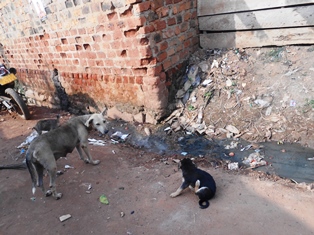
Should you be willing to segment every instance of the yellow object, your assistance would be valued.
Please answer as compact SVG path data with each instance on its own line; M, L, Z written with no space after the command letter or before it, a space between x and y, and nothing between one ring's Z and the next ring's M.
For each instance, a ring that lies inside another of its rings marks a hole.
M0 85L5 85L11 82L16 80L17 79L15 75L13 74L9 74L7 75L6 75L2 77L0 77Z

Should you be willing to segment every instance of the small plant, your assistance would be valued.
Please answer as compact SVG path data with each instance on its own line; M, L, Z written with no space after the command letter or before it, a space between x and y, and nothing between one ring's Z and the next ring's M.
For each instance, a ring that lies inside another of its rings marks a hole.
M190 111L194 111L196 108L194 106L190 104L188 107L189 112Z

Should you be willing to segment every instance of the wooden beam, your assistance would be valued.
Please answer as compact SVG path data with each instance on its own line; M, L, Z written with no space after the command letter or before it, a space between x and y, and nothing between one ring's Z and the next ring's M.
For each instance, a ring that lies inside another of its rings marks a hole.
M203 17L199 17L199 26L200 30L215 31L256 29L269 28L295 27L302 26L314 26L314 4L309 6L305 6L286 8L266 10L252 12L240 13L236 13Z
M302 28L274 29L268 30L264 30L242 31L232 32L220 33L200 34L200 46L203 48L244 48L251 47L274 46L279 46L297 44L314 44L314 27L306 27Z
M270 8L283 7L297 5L307 4L314 3L314 0L198 0L197 4L197 8L198 16L202 16L218 14L229 13L233 13L241 11L248 11L266 9Z

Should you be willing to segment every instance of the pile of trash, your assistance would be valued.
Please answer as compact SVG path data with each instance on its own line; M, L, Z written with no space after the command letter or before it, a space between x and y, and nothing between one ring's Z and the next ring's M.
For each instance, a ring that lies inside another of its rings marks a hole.
M216 137L229 138L242 138L248 141L259 142L273 140L278 141L297 142L301 140L303 134L308 135L306 131L301 132L297 131L299 127L293 120L297 118L305 123L310 118L311 107L305 104L303 107L293 99L293 90L278 90L278 87L284 86L286 77L290 79L300 71L287 66L288 72L280 70L287 62L287 51L283 49L266 52L259 58L253 53L258 54L252 49L216 49L214 50L200 50L191 56L186 70L175 96L174 110L164 122L170 126L165 130L168 134L182 130L188 134L195 133L201 135L206 135L210 138ZM283 79L277 82L276 87L271 77L264 77L268 74L263 65L265 59L271 61L274 56L282 58L281 62L276 61L277 70L281 71ZM298 109L303 109L308 108L305 113L300 113ZM296 131L290 136L288 132L294 129ZM297 114L293 116L291 110Z
M177 91L176 96L176 108L172 114L164 121L171 126L166 130L170 133L173 131L176 132L183 129L188 133L194 133L212 135L217 135L224 132L229 137L240 137L242 134L236 127L230 124L225 126L224 128L218 128L213 124L206 123L204 116L205 115L205 111L214 95L220 95L215 93L224 86L228 89L228 99L230 99L232 95L239 96L242 92L241 90L236 88L233 80L235 76L242 76L246 74L245 70L240 71L239 73L232 69L228 64L228 59L222 57L222 50L209 50L205 56L205 61L202 57L193 57L190 59L192 64L189 65L182 80L182 88ZM258 105L268 105L261 100L257 98ZM225 108L231 108L237 106L238 101L230 106ZM239 58L244 58L242 53L238 52Z

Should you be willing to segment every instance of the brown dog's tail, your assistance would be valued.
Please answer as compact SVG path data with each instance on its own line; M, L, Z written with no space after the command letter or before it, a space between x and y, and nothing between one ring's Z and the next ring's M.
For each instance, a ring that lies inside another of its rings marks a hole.
M32 184L32 191L33 195L35 194L36 190L36 186L37 178L36 169L34 165L31 160L31 156L29 155L31 155L28 151L26 154L26 165L31 176Z

